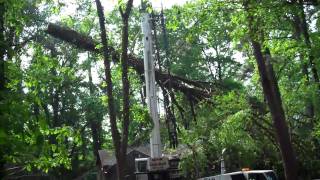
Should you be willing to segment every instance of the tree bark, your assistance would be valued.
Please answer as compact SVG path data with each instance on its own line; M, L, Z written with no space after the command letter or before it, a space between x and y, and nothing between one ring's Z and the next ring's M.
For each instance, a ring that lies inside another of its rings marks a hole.
M272 116L274 126L276 131L277 139L280 146L280 150L282 155L282 159L283 159L286 178L288 180L297 180L297 171L298 169L297 162L292 145L289 134L289 130L285 118L285 114L282 106L282 102L280 93L277 82L275 76L273 72L272 65L269 59L265 58L262 53L260 44L254 40L252 40L252 46L254 51L254 55L258 66L260 76L264 94L267 100L268 105ZM267 64L264 63L267 62Z
M5 5L4 2L0 3L0 90L2 93L5 88L5 61L4 61L6 49L5 38L5 34L4 36L5 31L4 24L5 6Z
M178 145L178 141L176 129L176 123L175 116L170 105L169 95L171 92L170 83L168 89L164 89L166 88L160 83L157 84L159 84L162 91L163 97L164 106L166 123L167 127L170 145L171 148L176 148ZM154 35L154 39L156 54L155 56L158 63L159 68L159 72L162 73L162 65L166 63L162 64L160 54L160 50L158 44L157 32L155 18L153 18L152 21L152 27ZM166 31L163 25L164 23L164 18L161 18L161 21L163 33L167 32ZM168 81L170 82L170 75L168 63L168 59L167 58L166 64L168 72L169 77ZM166 56L168 56L168 52L166 47ZM166 45L166 38L164 38L165 43L164 41L165 47ZM164 37L166 37L165 34Z
M267 102L272 118L274 127L276 132L277 140L279 144L284 166L285 174L287 180L298 180L298 165L290 138L289 133L289 128L288 128L282 103L281 95L279 89L275 74L274 73L270 58L270 52L267 50L266 56L264 56L261 49L261 45L258 41L257 34L258 29L257 24L253 24L254 22L254 17L249 10L249 1L245 1L244 6L245 9L248 14L248 23L249 35L254 54L257 64L264 95L265 95Z
M51 106L52 104L53 114L53 128L58 127L59 127L59 102L60 100L58 91L56 88L56 91L55 89L53 93L52 91L52 102Z
M108 100L109 108L109 112L111 128L112 137L115 148L115 152L117 161L118 180L125 180L126 157L128 138L128 134L130 115L129 91L130 87L128 77L128 40L128 21L130 13L132 8L133 0L128 0L126 7L125 12L123 12L121 7L119 8L122 18L123 25L122 30L122 49L121 58L122 72L123 94L123 110L122 133L121 137L116 123L116 115L114 107L114 102L112 92L112 86L110 65L109 56L105 25L105 20L103 12L103 8L99 0L96 0L97 10L99 18L102 45L103 47L103 52L105 68L105 73L107 85Z
M297 14L294 14L293 21L293 28L294 26L293 35L294 33L293 37L299 42L303 43L302 36L302 31L303 33L302 26L301 15ZM305 84L306 86L310 86L310 77L308 67L308 63L304 61L305 54L304 56L303 51L302 53L301 51L299 56L302 66L302 72L306 79L306 83ZM308 97L306 97L306 101L305 114L309 117L313 117L314 115L314 106L312 100ZM302 13L304 14L303 8L302 11L300 14ZM310 58L309 61L310 63Z
M320 83L319 78L318 71L316 67L314 55L312 54L312 50L310 38L307 21L306 20L306 16L304 12L303 1L301 0L299 0L299 6L301 13L301 28L304 40L309 52L308 59L309 57L309 62L311 69L313 77L314 80L317 85L318 89L319 91L320 89Z
M109 117L111 128L111 133L113 142L115 149L115 153L117 161L118 168L118 172L120 167L119 162L122 163L121 160L121 151L120 153L121 143L120 134L117 127L116 117L116 113L114 105L113 88L113 86L111 76L110 57L107 39L105 24L105 19L102 6L100 0L95 0L97 8L97 12L99 19L100 31L100 35L102 46L102 50L104 61L104 65L105 79L107 88L108 104L109 113ZM120 179L119 176L118 179Z
M122 137L121 146L120 153L121 151L120 158L121 158L119 162L118 163L118 179L125 179L126 159L128 140L128 135L130 119L130 91L129 93L130 87L130 83L128 77L128 48L129 42L128 38L129 34L129 18L133 3L133 0L129 0L127 3L126 8L124 13L120 5L119 10L122 17L122 34L121 55L122 74L123 96L123 112L122 133Z
M5 64L4 60L5 54L5 42L4 35L5 31L4 26L5 5L4 2L0 2L0 100L1 102L4 98L5 97L3 93L4 93L5 89ZM6 162L5 161L4 157L5 153L3 148L1 151L0 149L0 179L1 179L6 175L4 166ZM0 117L1 117L3 113L1 111L0 113Z
M162 91L163 91L164 105L165 110L166 114L166 120L168 131L169 138L170 142L170 147L173 148L177 148L178 144L177 129L176 120L174 115L172 111L171 110L170 106L169 95L168 96L169 91L168 91L163 87L161 87Z
M100 121L97 117L93 117L92 114L93 113L91 108L90 106L88 111L89 115L89 119L91 130L93 142L93 153L96 158L98 158L98 150L102 149L101 148L101 143L102 145L101 139L99 134L101 133L101 122L98 121ZM89 86L90 96L93 97L94 95L94 91L92 79L91 66L91 62L90 65L88 69L89 81Z

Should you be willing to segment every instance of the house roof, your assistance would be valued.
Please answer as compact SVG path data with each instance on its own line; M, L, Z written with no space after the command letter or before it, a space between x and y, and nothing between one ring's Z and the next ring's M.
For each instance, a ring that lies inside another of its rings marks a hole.
M112 166L116 164L117 163L116 158L114 152L105 150L99 150L98 153L99 153L99 157L101 164L102 167L107 166ZM144 145L135 147L131 147L127 148L127 155L135 151L137 151L141 153L150 157L151 155L149 143ZM177 155L180 156L187 153L188 149L185 145L178 145L180 146L176 149L172 151L163 152L168 156L173 156Z
M117 163L116 158L114 152L104 150L100 150L98 151L100 162L101 162L101 166L112 166L116 164ZM127 149L127 155L135 151L137 151L144 154L148 156L150 156L150 150L149 146L140 146L138 147L131 147Z
M115 156L111 153L109 153L105 150L98 150L99 157L100 161L101 164L100 164L102 167L107 166L113 165L116 161Z

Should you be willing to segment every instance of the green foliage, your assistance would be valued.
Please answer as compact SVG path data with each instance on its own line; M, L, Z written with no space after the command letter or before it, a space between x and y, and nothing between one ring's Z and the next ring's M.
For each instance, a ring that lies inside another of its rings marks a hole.
M216 167L215 172L219 172L219 161L222 149L226 148L225 159L226 159L227 169L231 171L243 167L252 166L259 150L255 141L247 130L250 125L250 108L244 94L232 91L228 93L217 96L212 100L216 103L213 109L204 104L198 111L197 123L193 125L191 129L186 131L184 135L181 136L181 141L191 147L197 148L194 151L197 153L195 158L206 159L206 162L198 162L203 165L201 166L194 164L189 164L191 167L184 164L185 172L189 169L194 169L196 168L191 166L196 166L203 167L200 174L205 175L209 173L211 169L207 169L208 164ZM189 155L186 160L187 162L193 155ZM233 161L235 157L238 161ZM207 131L203 131L203 129L208 129Z
M171 106L177 120L179 142L183 150L181 166L186 178L191 179L219 173L219 166L222 150L227 149L224 155L227 171L234 171L246 167L257 169L275 169L281 178L283 174L280 155L271 119L260 84L260 77L250 44L248 16L253 15L252 25L254 32L253 38L271 51L271 59L279 86L292 141L301 166L300 170L311 179L319 176L320 159L318 153L320 149L319 96L319 87L312 74L310 57L314 58L314 67L319 71L319 49L320 45L319 22L319 6L305 5L303 11L306 16L310 45L308 45L302 33L298 35L296 18L301 18L301 5L288 5L282 1L249 1L249 9L244 8L244 1L196 0L180 6L174 6L165 10L167 32L169 49L166 53L161 26L157 25L159 55L162 71L170 70L172 74L197 82L206 83L205 87L195 87L212 93L212 98L195 100L185 96L180 91L173 91L176 102ZM62 14L68 7L68 2L46 0L22 1L8 0L3 2L5 6L4 29L2 33L5 37L5 64L6 90L1 90L0 109L0 147L1 163L5 160L5 165L20 166L31 173L41 171L51 176L59 177L63 175L69 179L74 178L95 166L93 131L92 125L96 125L102 148L113 149L108 117L106 91L103 64L99 55L88 53L46 35L43 30L49 21L59 21L60 24L92 37L97 41L99 34L96 10L90 0L76 0L76 14ZM136 146L148 143L152 124L143 97L143 78L131 68L129 72L131 113L130 111L129 146ZM119 53L121 45L121 33L122 23L118 8L125 6L125 1L119 1L114 10L106 13L108 27L107 32L109 44ZM140 13L138 8L134 8L129 20L129 53L142 58L143 45L141 41ZM118 63L112 62L113 92L115 96L117 119L122 119L122 97L121 68ZM168 132L164 123L164 113L161 108L161 134L166 148L169 141ZM89 70L92 71L92 81L89 80ZM152 6L148 5L148 11L152 11ZM153 9L154 14L160 13ZM101 49L101 43L96 48ZM161 107L163 103L161 95Z

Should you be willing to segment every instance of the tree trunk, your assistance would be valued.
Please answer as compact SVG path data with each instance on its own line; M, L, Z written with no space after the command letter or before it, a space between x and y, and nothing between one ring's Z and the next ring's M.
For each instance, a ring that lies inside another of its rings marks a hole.
M5 72L4 74L5 66L4 58L5 54L5 44L4 33L5 31L4 26L4 22L5 6L4 2L0 2L0 100L1 102L4 98L5 97L3 93L4 93L5 87ZM0 179L2 179L5 175L5 168L4 166L6 162L5 163L4 156L5 154L4 149L1 149L0 152ZM0 117L1 117L3 113L1 111L0 113Z
M60 100L59 93L60 95L58 88L60 87L54 87L54 85L50 87L51 103L53 113L52 126L51 128L59 127L60 122L59 121L59 104ZM51 75L55 77L57 74L56 69L52 68L51 69ZM56 53L52 51L51 50L51 55L52 57L56 57ZM53 138L53 142L51 143L56 143L56 142Z
M160 87L162 91L163 97L164 106L166 123L167 127L170 145L171 148L175 148L178 146L178 142L176 129L176 122L174 114L170 106L169 93L171 93L170 84L168 89L165 89L165 87L159 83ZM152 21L152 27L154 35L154 39L156 54L156 61L158 61L159 71L161 74L162 72L162 65L160 55L160 50L158 45L158 41L157 34L155 18L153 18ZM165 46L167 46L166 37L165 32L166 34L166 30L164 26L164 18L161 18L162 30L163 30L164 38L165 43L164 41ZM169 78L168 81L170 81L170 76L168 59L167 58L166 64L168 71ZM169 53L166 47L166 55L167 57Z
M215 49L216 55L217 68L216 73L217 71L218 81L220 81L221 83L222 79L222 72L221 61L219 52L218 47L213 48Z
M89 115L89 119L92 136L93 142L93 153L96 158L98 158L98 150L101 149L101 143L102 145L101 139L99 133L100 135L101 129L101 123L99 122L100 120L96 117L92 116L92 109L90 106L88 110ZM94 91L92 79L91 66L91 62L90 65L88 69L89 81L89 88L91 98L93 95L94 97Z
M122 69L123 101L123 112L122 133L122 137L121 146L120 153L121 151L120 158L118 164L118 179L120 180L125 179L125 175L126 163L127 159L126 159L128 140L128 135L130 119L130 92L129 94L130 87L130 83L128 77L128 48L129 42L128 38L129 34L129 18L133 4L133 0L129 0L127 3L126 8L124 13L120 5L120 8L119 6L120 13L122 17L122 30L121 63Z
M107 37L105 24L105 20L103 12L103 8L101 4L100 0L94 0L96 1L97 11L99 19L100 29L100 35L101 39L103 56L104 60L104 71L106 80L107 88L108 103L109 113L109 117L111 128L111 133L113 144L115 148L115 153L117 161L118 180L119 179L120 180L124 179L124 174L121 172L123 172L122 167L123 162L121 156L122 155L121 150L121 139L120 134L118 130L117 124L116 113L114 106L114 102L112 90L111 70L110 65L110 55L109 53Z
M51 100L50 104L52 108L52 123L50 123L50 128L54 128L59 127L59 95L57 91L57 88L55 91L53 87L50 87L50 98L51 96L50 102ZM49 140L50 144L57 144L56 136L55 134L51 134L49 137Z
M96 159L96 166L99 173L101 171L100 166L98 162L99 156L99 151L101 148L101 144L102 144L99 134L100 131L99 124L101 128L101 124L96 121L100 121L97 119L92 118L94 117L89 117L93 119L89 119L90 123L90 125L93 143L93 154Z
M254 54L257 64L264 95L267 101L268 107L269 107L276 133L278 143L279 143L282 158L285 172L286 180L298 180L298 165L290 138L289 133L289 128L288 128L282 103L281 95L279 90L278 83L275 76L272 65L270 61L270 54L269 49L264 58L264 56L261 49L261 45L258 41L259 37L257 36L258 28L258 24L253 24L255 21L253 14L249 11L249 1L244 1L244 8L248 15L247 15L249 35ZM262 37L259 38L264 39Z
M317 103L319 100L320 86L320 82L318 73L317 66L315 62L315 58L312 52L312 46L310 38L308 25L307 23L306 16L304 10L303 1L301 0L299 0L300 13L301 19L301 25L300 25L304 40L305 43L308 49L309 55L308 53L309 63L310 68L311 66L311 70L313 77L313 79L317 86L318 90L316 93L317 97ZM316 108L313 107L315 107L313 104L312 99L309 99L310 103L308 107L310 113L310 117L314 117L315 112ZM312 140L314 144L316 152L317 152L320 150L320 145L317 139L318 138L313 137ZM315 124L314 120L315 119L311 118L311 124L314 129ZM320 155L317 153L317 157L320 157Z
M273 122L276 132L278 142L280 146L280 150L282 155L282 159L283 159L286 178L288 180L297 180L297 171L298 169L297 162L289 135L289 130L285 118L285 114L282 106L282 102L280 92L278 86L272 67L270 59L264 57L262 53L260 44L254 40L252 40L252 46L254 51L254 55L256 59L258 66L260 76L264 94L267 100L268 105L272 116ZM267 62L267 64L264 63Z
M317 85L319 90L320 90L320 84L318 72L316 67L314 55L312 54L311 47L310 35L309 34L308 25L306 20L306 16L304 12L303 1L301 0L299 0L299 5L301 13L301 28L305 43L308 49L309 53L309 62L311 69L313 77L314 80Z
M294 14L293 17L293 26L294 28L293 33L293 37L299 42L303 43L302 40L302 23L299 14ZM306 80L306 81L305 85L308 86L310 85L310 80L309 76L308 63L307 64L304 60L304 56L305 57L302 51L301 51L299 56L302 66L301 65L303 75L305 76ZM305 114L309 117L313 117L314 115L314 106L312 100L308 97L306 97L306 101ZM302 12L304 13L303 10Z
M128 69L128 56L127 52L128 46L128 19L131 9L133 0L129 0L124 14L121 10L123 22L122 43L122 53L121 55L122 67L123 97L124 95L123 106L123 118L122 140L119 132L117 126L116 117L116 113L114 107L114 102L112 90L112 85L110 64L107 40L105 24L105 20L103 12L103 8L100 1L96 0L97 11L99 18L100 29L100 33L103 49L102 47L103 53L106 79L108 100L109 110L109 114L111 129L112 138L115 149L115 153L117 161L118 180L124 180L125 176L126 156L127 145L128 137L129 115L129 92Z
M212 93L216 92L217 87L221 87L220 84L210 83L202 81L196 81L187 79L171 74L164 73L160 73L158 69L155 69L155 77L157 81L162 83L164 87L178 91L182 92L186 96L191 96L197 102L206 99L211 99ZM48 27L47 32L54 37L58 38L64 41L74 45L79 48L89 51L104 54L103 49L98 49L96 48L98 44L89 37L83 35L73 30L54 24L50 23ZM143 60L133 55L129 55L128 64L130 66L140 75L144 74ZM118 61L118 54L114 50L114 48L110 46L111 47L106 47L109 52L114 54L112 56L116 64Z
M5 6L4 2L0 3L0 90L2 93L5 88L5 61L4 61L6 49L5 38L4 34L5 32L4 24Z

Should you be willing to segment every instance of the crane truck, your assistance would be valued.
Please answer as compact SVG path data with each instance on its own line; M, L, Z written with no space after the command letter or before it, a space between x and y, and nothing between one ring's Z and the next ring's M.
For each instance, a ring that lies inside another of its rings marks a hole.
M164 156L162 153L162 147L160 133L160 126L158 110L157 103L157 96L155 80L155 71L153 53L153 41L151 24L152 18L150 14L144 11L142 17L141 27L142 27L144 51L144 74L145 78L146 90L147 104L150 116L153 122L153 127L150 138L150 151L151 157L147 158L139 158L135 159L136 176L136 180L160 180L179 179L180 177L178 166L179 162L179 158L176 156Z
M161 140L160 133L160 126L158 110L157 103L157 96L155 80L155 70L153 54L153 40L151 28L152 18L150 14L144 11L142 15L141 27L142 29L143 37L142 41L143 41L144 48L143 52L144 56L144 72L146 88L146 93L148 110L154 126L153 127L150 138L150 151L151 157L147 158L135 158L135 170L136 180L177 180L182 178L179 172L178 166L180 161L179 157L175 156L167 156L163 155L162 150ZM248 171L242 171L230 173L225 173L224 162L222 157L221 164L221 175L205 177L197 180L277 180L276 176L272 170ZM223 155L225 148L222 153Z

